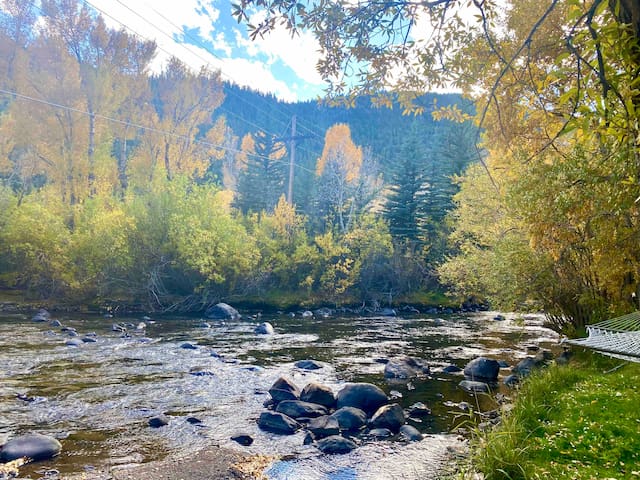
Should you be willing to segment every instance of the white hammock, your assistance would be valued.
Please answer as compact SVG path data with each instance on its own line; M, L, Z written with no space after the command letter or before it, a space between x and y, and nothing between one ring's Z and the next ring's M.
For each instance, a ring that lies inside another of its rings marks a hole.
M601 354L620 359L640 363L640 312L633 312L633 313L587 326L588 337L579 339L565 340L562 342L577 346L592 349Z

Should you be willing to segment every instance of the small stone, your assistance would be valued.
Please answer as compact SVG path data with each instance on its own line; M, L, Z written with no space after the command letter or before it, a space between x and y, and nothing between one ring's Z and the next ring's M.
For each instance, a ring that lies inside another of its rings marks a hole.
M168 425L169 421L169 420L166 416L162 415L154 417L153 417L148 420L148 425L153 428L160 428L160 427Z
M305 370L315 370L323 368L323 365L318 362L314 360L306 359L308 360L301 360L294 363L295 367Z
M250 435L246 434L236 434L231 437L231 439L241 445L246 446L250 446L253 442L254 440Z

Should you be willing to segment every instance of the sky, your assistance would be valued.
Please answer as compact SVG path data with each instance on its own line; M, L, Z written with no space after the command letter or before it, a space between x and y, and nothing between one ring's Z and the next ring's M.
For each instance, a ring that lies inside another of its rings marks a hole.
M232 8L230 0L86 0L87 4L102 14L108 26L118 29L124 28L146 40L155 40L158 45L158 54L152 67L159 72L170 56L175 56L196 70L205 65L214 70L220 70L223 79L259 91L272 94L284 101L291 102L315 99L322 95L325 85L316 70L319 47L312 34L306 31L293 38L284 29L273 32L263 39L250 40L246 25L240 24L231 16ZM254 16L252 22L260 20Z

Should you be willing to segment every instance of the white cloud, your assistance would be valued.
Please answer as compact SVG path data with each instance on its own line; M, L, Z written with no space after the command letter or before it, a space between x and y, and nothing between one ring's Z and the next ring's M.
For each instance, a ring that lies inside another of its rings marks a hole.
M272 61L279 60L294 71L300 79L311 84L320 85L324 82L315 68L320 57L319 44L310 31L304 31L293 37L283 26L277 26L274 30L263 38L259 37L253 42L259 52L265 54ZM258 24L263 17L263 13L259 13L250 18L250 24Z
M314 68L319 57L317 43L309 32L293 38L283 28L279 28L266 37L251 41L245 37L239 29L234 29L234 44L230 44L224 34L215 27L221 13L207 0L182 0L178 2L170 0L128 0L122 3L111 0L92 0L92 4L102 12L108 26L119 29L123 27L145 39L154 39L158 46L157 56L152 65L153 71L160 71L170 56L175 56L197 71L204 65L210 68L221 70L223 79L267 93L271 93L285 101L295 101L300 97L295 92L301 92L304 99L305 88L293 88L294 80L276 79L269 67L279 61L288 67L304 82L311 84L310 90L318 91L324 83ZM184 37L183 27L199 29L200 38L212 42L215 49L228 58L222 58L203 48L190 44L178 43L172 39ZM232 52L243 51L241 58L231 58Z

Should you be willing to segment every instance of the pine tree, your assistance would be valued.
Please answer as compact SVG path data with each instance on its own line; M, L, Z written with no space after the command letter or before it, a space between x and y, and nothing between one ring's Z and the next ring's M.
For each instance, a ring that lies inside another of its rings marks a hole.
M236 201L236 205L243 213L254 212L258 213L264 211L271 213L278 202L279 198L285 191L285 177L287 170L287 164L283 159L286 153L285 145L264 132L261 131L251 137L252 141L248 141L246 137L243 142L243 155L245 163L245 169L239 174Z
M391 172L383 214L389 225L390 231L394 239L415 242L420 241L423 236L422 225L423 206L425 191L425 184L427 180L425 167L427 162L424 146L424 142L420 137L418 123L414 122L413 126L401 145L397 159Z

